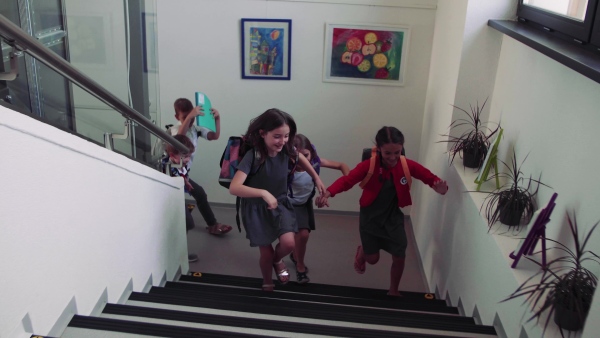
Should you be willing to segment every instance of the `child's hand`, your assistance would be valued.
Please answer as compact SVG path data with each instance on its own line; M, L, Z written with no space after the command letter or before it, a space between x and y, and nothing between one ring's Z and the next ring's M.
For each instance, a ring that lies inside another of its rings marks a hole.
M317 190L321 196L325 195L326 191L326 189L324 185L320 179L316 182L315 181L315 186Z
M328 198L324 196L319 196L315 201L315 205L319 208L321 208L325 206L329 207L328 200Z
M442 180L438 180L434 182L433 187L434 191L442 195L445 195L449 189L446 181Z
M269 192L265 190L263 190L263 197L262 195L263 200L267 203L268 207L268 209L272 210L277 208L278 204L277 199Z
M218 110L214 108L211 108L211 113L216 121L217 120L220 118L220 114Z
M192 116L194 119L197 116L202 116L206 115L204 113L203 107L199 106L196 106L188 116Z

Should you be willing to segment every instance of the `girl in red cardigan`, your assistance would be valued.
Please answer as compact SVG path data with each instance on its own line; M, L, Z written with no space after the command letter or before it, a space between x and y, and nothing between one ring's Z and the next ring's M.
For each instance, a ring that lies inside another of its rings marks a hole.
M366 271L366 263L373 265L377 263L380 256L378 251L383 250L391 254L393 261L390 274L390 287L387 295L400 296L398 288L405 265L405 253L407 245L407 240L404 225L404 216L400 208L411 205L410 188L411 177L415 177L431 187L436 192L443 195L448 191L447 183L416 162L401 157L404 140L403 134L396 127L382 127L375 137L377 153L372 170L370 170L371 160L367 160L360 163L346 176L341 177L328 187L324 195L318 197L315 203L318 207L329 206L328 198L347 190L362 181L361 186L364 189L359 201L360 206L359 227L361 244L358 248L355 256L354 267L357 273L362 274ZM403 167L407 168L408 176Z

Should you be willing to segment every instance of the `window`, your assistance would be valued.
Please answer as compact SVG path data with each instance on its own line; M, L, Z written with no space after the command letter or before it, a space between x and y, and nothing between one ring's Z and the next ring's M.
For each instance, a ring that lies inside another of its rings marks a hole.
M597 9L599 0L520 0L517 14L520 21L534 23L549 32L556 33L560 36L583 45L590 43L597 47L600 47L600 14Z

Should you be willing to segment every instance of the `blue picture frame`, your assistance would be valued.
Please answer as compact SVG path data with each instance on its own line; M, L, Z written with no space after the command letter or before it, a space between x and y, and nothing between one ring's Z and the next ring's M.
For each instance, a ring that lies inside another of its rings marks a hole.
M241 18L241 73L242 79L273 80L291 80L291 54L292 32L292 20L288 19L267 19Z

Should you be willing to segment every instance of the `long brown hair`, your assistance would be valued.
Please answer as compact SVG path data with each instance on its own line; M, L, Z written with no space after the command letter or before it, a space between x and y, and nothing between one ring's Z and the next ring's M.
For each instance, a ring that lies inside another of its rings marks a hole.
M256 149L260 155L260 163L264 162L268 155L268 152L263 138L260 134L261 130L264 132L269 132L284 125L288 125L290 129L289 138L282 151L290 157L294 157L296 153L293 145L297 129L294 119L288 114L276 108L271 108L266 111L257 117L251 120L247 132L243 135L244 141L241 151L241 157L251 148Z

